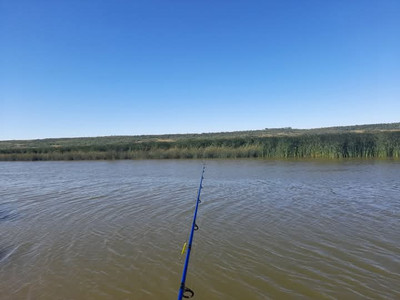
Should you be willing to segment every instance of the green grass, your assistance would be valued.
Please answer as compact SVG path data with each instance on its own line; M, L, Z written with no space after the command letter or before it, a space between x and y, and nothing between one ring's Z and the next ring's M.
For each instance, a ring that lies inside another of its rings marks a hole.
M94 160L117 159L136 159L223 158L327 158L331 159L346 158L400 158L400 123L393 123L389 124L379 124L321 128L306 130L302 129L282 128L247 131L193 134L154 135L97 137L85 138L65 138L53 139L0 141L0 160Z

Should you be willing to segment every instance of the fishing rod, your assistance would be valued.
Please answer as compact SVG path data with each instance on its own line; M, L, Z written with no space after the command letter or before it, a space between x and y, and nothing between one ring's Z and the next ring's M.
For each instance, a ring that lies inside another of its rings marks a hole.
M190 298L194 296L194 292L189 288L185 285L186 278L188 267L191 249L193 239L194 231L199 229L199 228L196 223L196 220L198 208L199 203L201 203L200 196L201 190L203 186L202 185L203 180L204 176L205 166L204 164L203 166L200 183L198 191L195 209L192 224L189 241L187 251L185 262L183 270L181 282L178 296L178 300L181 300L183 296L183 298ZM183 254L185 250L186 244L185 242L181 254Z

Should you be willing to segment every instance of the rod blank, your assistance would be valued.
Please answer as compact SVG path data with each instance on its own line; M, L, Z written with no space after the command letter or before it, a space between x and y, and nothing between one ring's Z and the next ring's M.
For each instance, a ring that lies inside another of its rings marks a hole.
M199 203L201 203L200 198L201 190L203 186L202 187L202 182L204 177L205 165L203 165L203 166L200 183L198 191L195 209L193 217L192 225L190 235L187 251L185 262L183 270L181 282L178 296L178 300L180 300L183 298L190 298L194 296L194 292L190 289L185 286L186 277L188 268L191 249L192 243L193 241L194 231L198 229L198 227L196 224L196 220L198 208Z

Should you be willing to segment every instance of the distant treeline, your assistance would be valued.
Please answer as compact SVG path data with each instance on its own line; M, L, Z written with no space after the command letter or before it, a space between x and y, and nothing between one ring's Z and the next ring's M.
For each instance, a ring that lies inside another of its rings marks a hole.
M187 136L175 140L161 139L147 139L126 142L123 138L114 143L86 143L81 142L77 145L71 142L60 145L45 143L32 147L20 146L0 148L0 160L6 161L25 160L101 160L124 159L180 159L223 158L327 158L331 159L346 158L400 158L400 131L365 132L359 133L354 132L315 134L309 134L273 136L238 136L203 138L199 135L195 137Z

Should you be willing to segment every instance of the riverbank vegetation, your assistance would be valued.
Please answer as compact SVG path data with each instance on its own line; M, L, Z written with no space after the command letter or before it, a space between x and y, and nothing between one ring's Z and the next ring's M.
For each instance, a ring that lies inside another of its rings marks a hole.
M230 132L199 134L185 134L150 136L114 136L108 137L51 139L12 141L0 141L0 160L5 161L60 160L101 160L124 159L170 159L233 158L326 158L330 159L347 158L400 158L400 123L393 123L389 124L380 124L312 129L308 130L287 128L269 129L250 131Z

